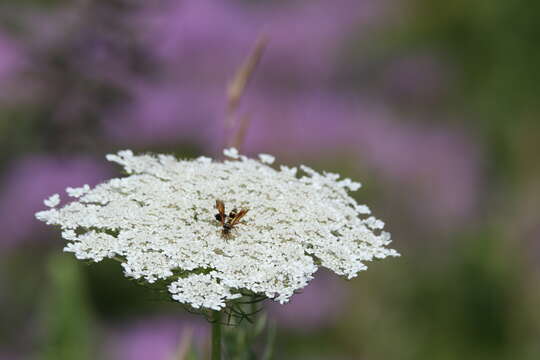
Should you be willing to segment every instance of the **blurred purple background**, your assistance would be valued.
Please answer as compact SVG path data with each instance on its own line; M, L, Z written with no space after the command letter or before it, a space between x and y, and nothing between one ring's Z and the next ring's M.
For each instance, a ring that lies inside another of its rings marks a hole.
M534 20L527 20L528 6L507 4L498 0L483 8L462 2L442 10L425 0L239 1L163 0L151 3L140 1L7 1L0 6L0 116L1 120L0 227L2 308L29 309L41 329L28 336L29 348L21 350L11 336L0 342L0 359L14 352L21 358L71 359L78 344L54 339L54 326L41 319L45 307L42 297L5 290L20 282L21 268L43 275L28 290L45 293L56 285L44 269L46 260L32 262L27 258L47 259L63 249L57 231L40 226L33 217L45 198L70 186L93 185L118 172L104 161L104 154L122 149L171 152L180 156L217 155L224 143L228 83L261 34L270 42L241 102L238 114L249 116L250 124L243 149L246 154L271 153L287 165L301 164L337 172L365 183L357 197L387 223L404 258L385 266L375 265L351 283L322 273L287 305L268 305L269 317L279 326L278 355L301 359L330 358L411 359L464 357L503 359L509 354L540 354L540 350L529 337L519 338L515 329L540 329L530 305L539 297L536 290L525 291L517 273L538 263L538 217L538 203L529 199L540 192L540 171L537 165L538 113L535 84L525 81L537 70L536 53L524 58L520 54L531 49ZM109 359L170 359L181 344L191 320L170 304L148 302L142 289L124 288L120 269L108 265L83 268L77 281L86 289L88 322L79 324L93 334L86 342L104 343L94 355L78 351L77 358L90 358L101 351ZM196 323L190 335L204 354L207 325ZM509 33L501 30L516 19L525 19ZM508 315L512 307L521 307L528 316ZM26 323L15 311L10 320ZM0 335L11 330L4 324ZM432 330L434 320L441 328ZM454 318L445 315L456 310Z

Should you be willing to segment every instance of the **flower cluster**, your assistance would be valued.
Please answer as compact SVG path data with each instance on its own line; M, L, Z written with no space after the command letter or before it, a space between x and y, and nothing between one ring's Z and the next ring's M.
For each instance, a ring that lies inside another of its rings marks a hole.
M369 215L369 208L359 204L347 194L361 185L332 173L319 173L306 166L273 168L273 156L262 154L257 161L241 155L233 148L223 152L230 159L218 162L204 156L193 160L180 160L168 155L134 155L130 150L107 156L108 160L122 165L129 176L112 179L91 189L87 186L68 190L69 195L77 200L57 209L58 195L54 195L44 203L52 208L35 214L38 219L48 224L61 225L63 238L69 241L64 251L72 252L79 258L98 262L106 258L120 258L126 276L151 282L164 279L169 285L169 291L174 299L197 308L223 309L227 301L248 293L260 294L282 303L286 302L297 290L306 286L320 265L350 279L366 268L365 262L399 254L386 246L390 243L390 235L382 230L384 223ZM218 199L224 201L226 213L234 208L250 210L231 231L229 236L223 236L223 226L216 218L215 204Z

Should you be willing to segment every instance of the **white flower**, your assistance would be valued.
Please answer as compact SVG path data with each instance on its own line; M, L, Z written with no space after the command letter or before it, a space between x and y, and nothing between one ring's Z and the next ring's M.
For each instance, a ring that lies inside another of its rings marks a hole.
M360 205L347 194L361 186L349 179L339 180L339 175L328 173L321 174L305 166L299 167L305 175L297 176L298 169L281 166L279 171L263 163L274 161L270 155L260 155L261 162L238 154L235 148L223 152L234 160L219 162L203 157L192 160L180 160L168 155L135 155L130 151L122 151L115 155L108 155L107 159L122 165L129 176L110 180L91 189L72 189L68 192L81 198L61 208L36 213L38 220L63 227L62 235L69 243L64 250L75 253L77 258L98 261L112 257L121 259L126 276L149 281L166 280L173 299L197 308L221 309L231 300L246 292L261 294L283 303L312 279L320 265L348 278L367 268L365 262L399 254L386 246L390 243L390 234L381 231L385 223L372 217L364 218L371 211L364 205ZM234 225L229 236L224 236L222 223L215 218L217 199L224 201L226 215L235 208L249 210L239 223Z
M223 149L225 150L223 152L225 156L235 159L238 159L240 156L238 150L235 148L234 148Z
M51 195L51 196L43 201L44 205L48 207L53 208L57 206L60 202L60 197L58 193Z
M271 155L267 154L259 154L259 157L260 161L266 164L271 164L275 161L275 157Z
M235 299L241 296L240 294L232 294L227 286L216 282L213 276L202 274L195 274L188 277L179 279L173 282L169 287L169 291L172 295L172 298L183 303L188 303L195 308L200 308L202 307L217 310L225 307L225 300Z
M78 198L90 191L90 187L87 183L83 186L78 188L67 187L66 189L66 193L71 197Z

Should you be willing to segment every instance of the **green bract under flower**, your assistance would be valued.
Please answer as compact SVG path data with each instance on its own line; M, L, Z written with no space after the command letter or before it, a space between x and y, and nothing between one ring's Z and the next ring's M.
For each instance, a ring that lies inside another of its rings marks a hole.
M347 194L361 186L349 179L339 180L339 174L321 173L300 165L301 177L296 168L281 167L277 170L269 166L275 159L269 155L260 155L260 161L242 156L233 148L223 152L231 159L223 162L204 157L191 160L180 160L168 155L135 155L130 151L122 151L115 155L108 155L107 159L122 165L129 176L110 180L91 189L87 186L67 189L68 195L78 199L58 209L59 199L57 193L44 202L50 209L36 214L38 219L48 224L61 225L63 238L69 241L64 251L73 252L78 259L87 259L98 262L106 258L120 258L126 276L153 282L159 279L167 280L172 298L195 308L221 309L231 300L246 292L260 294L282 303L288 301L295 291L306 286L320 265L350 279L366 268L365 262L399 254L386 246L390 243L390 235L382 230L384 223L372 217L368 208L359 204ZM217 199L224 201L227 210L246 208L250 210L226 237L222 235L222 223L215 218Z

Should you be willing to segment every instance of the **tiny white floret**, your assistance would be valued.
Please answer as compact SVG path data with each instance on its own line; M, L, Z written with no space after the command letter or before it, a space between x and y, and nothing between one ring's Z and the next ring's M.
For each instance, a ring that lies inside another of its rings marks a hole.
M267 154L259 154L258 156L261 162L265 163L266 164L273 164L275 160L275 157L271 155Z
M60 202L60 198L59 194L55 193L45 200L43 201L45 206L52 208L56 207Z
M76 188L68 187L66 189L66 193L71 197L78 198L90 191L90 186L87 184L84 185L84 186Z
M231 147L223 150L223 154L227 157L234 159L239 159L240 157L239 153L237 149L233 147Z

